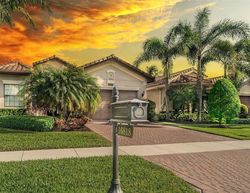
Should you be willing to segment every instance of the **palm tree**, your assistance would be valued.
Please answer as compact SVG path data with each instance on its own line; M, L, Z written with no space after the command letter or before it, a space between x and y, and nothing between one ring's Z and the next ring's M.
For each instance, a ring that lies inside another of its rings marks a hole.
M233 44L228 40L219 40L213 45L213 49L211 54L214 56L215 60L217 60L224 65L224 78L228 78L228 71L231 69L235 68L236 63L240 56L238 52L238 55Z
M241 40L237 42L234 44L228 40L218 40L213 46L213 50L211 54L215 57L215 61L216 59L224 65L224 77L226 78L230 78L233 83L238 90L240 89L242 83L247 76L247 67L250 68L250 64L248 60L249 50L246 48L250 48L250 43L247 47L246 40Z
M227 19L221 21L214 25L210 29L209 24L210 11L207 7L202 10L198 11L195 17L195 21L193 25L188 22L181 22L175 26L175 34L182 38L182 41L186 48L186 56L193 64L197 66L198 75L197 82L198 109L198 121L201 121L202 106L203 102L202 103L203 83L203 78L205 67L207 63L214 60L213 55L211 58L211 53L213 49L213 44L218 41L221 37L229 37L234 38L238 37L240 38L244 38L248 37L250 29L248 24L241 22L237 22Z
M134 63L137 68L143 62L147 62L153 60L160 60L162 64L163 70L164 68L165 84L165 91L166 111L168 111L168 98L167 91L169 87L169 81L170 75L173 65L173 59L182 52L182 45L180 42L176 42L176 35L172 32L175 32L171 29L167 35L165 37L164 41L160 40L162 39L155 38L151 38L145 41L143 48L143 53L137 57L137 58Z
M42 70L38 68L33 71L31 75L26 81L23 89L21 92L23 95L28 106L32 102L33 107L44 109L48 111L53 112L57 111L58 114L66 120L68 119L70 115L83 114L88 115L94 112L96 109L100 100L99 89L95 79L76 67L70 67L70 68L60 71L52 69Z
M158 66L152 65L150 67L149 65L146 69L147 73L151 75L153 77L157 77L155 76L159 75L160 72L159 71L157 67Z
M34 22L33 22L32 18L27 9L27 6L32 5L40 7L40 8L49 10L49 8L47 0L1 0L0 3L0 23L7 23L8 25L12 25L13 14L16 12L22 13L21 14L34 26Z

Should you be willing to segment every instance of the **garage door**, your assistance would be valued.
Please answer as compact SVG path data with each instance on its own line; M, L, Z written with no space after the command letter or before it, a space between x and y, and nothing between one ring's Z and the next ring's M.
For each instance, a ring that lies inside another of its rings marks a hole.
M110 90L102 90L101 93L101 102L98 109L95 114L94 114L92 118L95 120L107 120L111 118L111 107L112 95L112 91ZM129 100L135 98L137 98L137 91L119 91L119 100Z

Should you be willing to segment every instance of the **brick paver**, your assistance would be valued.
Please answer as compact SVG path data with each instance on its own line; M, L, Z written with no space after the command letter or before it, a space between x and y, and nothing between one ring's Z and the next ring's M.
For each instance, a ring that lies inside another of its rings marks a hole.
M139 145L162 144L181 143L192 142L198 142L221 141L231 141L235 139L204 133L180 128L172 126L166 126L151 124L146 124L144 125L139 125L134 128L134 134L133 138L123 137L119 136L119 141L120 145ZM86 125L90 128L90 129L108 139L108 140L112 140L112 132L111 125L104 123L90 123Z
M188 182L202 189L204 193L250 193L250 150L232 150L230 151L223 151L215 152L199 153L177 154L169 155L149 156L143 157L146 159L167 168L171 170L176 174Z

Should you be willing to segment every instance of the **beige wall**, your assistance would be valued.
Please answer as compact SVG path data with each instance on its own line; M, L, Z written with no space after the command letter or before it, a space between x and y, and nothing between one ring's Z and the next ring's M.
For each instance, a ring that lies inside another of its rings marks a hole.
M114 83L118 88L120 90L124 90L137 91L138 93L138 98L141 98L143 93L145 93L146 86L147 82L146 78L140 75L125 67L120 64L113 61L107 61L102 64L96 65L92 67L85 69L86 72L92 76L97 78L98 85L99 85L101 89L106 90L111 90L113 86L109 86L108 83L107 78L108 80L107 72L111 70L115 72L115 78Z
M166 97L165 94L165 90L164 86L159 86L161 87L148 88L146 92L146 98L154 102L155 102L156 106L156 110L155 108L156 113L158 113L162 111L162 110L164 111L166 110L166 106L164 106L165 98ZM173 103L174 102L170 101L168 103L169 107L168 108L169 111L173 110Z
M250 96L250 80L246 82L245 82L241 88L239 94L241 96Z
M4 74L0 74L0 108L14 108L12 107L4 107L4 84L19 84L23 83L25 79L28 76L20 75L12 75Z
M34 66L39 67L43 69L50 68L61 70L61 69L65 69L66 67L63 63L58 60L54 59L38 64Z

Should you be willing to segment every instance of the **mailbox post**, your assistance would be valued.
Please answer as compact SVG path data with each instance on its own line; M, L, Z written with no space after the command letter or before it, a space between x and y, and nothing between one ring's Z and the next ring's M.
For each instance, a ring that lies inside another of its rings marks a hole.
M108 192L109 193L123 193L121 189L119 176L118 167L118 149L117 132L116 127L117 123L116 122L112 122L113 142L113 177L110 188ZM119 99L119 92L117 88L118 87L113 87L112 94L112 102L117 102ZM113 115L113 112L112 113Z
M112 91L112 119L110 120L112 124L113 132L113 176L110 188L109 189L108 193L123 193L122 189L121 188L118 170L118 144L117 135L121 135L127 137L132 137L133 135L133 124L138 123L148 122L147 119L147 110L148 102L137 99L122 101L118 101L119 97L119 92L117 88L118 87L114 87Z

